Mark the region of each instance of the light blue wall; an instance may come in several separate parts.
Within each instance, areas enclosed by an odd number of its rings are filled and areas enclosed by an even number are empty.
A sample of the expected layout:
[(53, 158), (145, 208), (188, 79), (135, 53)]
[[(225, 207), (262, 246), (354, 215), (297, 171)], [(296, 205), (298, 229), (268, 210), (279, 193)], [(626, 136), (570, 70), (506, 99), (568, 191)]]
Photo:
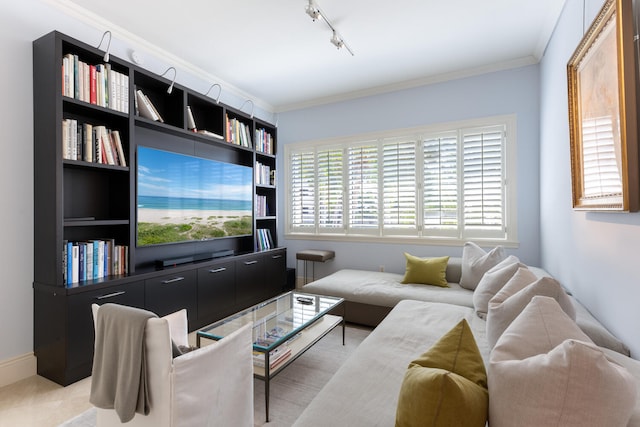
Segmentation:
[[(635, 358), (640, 355), (640, 309), (640, 280), (637, 268), (640, 257), (640, 214), (615, 214), (574, 211), (571, 206), (571, 184), (566, 65), (582, 37), (583, 21), (583, 0), (568, 0), (541, 64), (541, 250), (543, 267), (560, 280), (606, 326), (630, 347)], [(587, 29), (603, 4), (603, 0), (586, 0), (586, 25)]]
[[(278, 147), (279, 165), (284, 165), (283, 145), (295, 142), (335, 137), (500, 115), (517, 114), (517, 150), (518, 226), (519, 248), (506, 250), (530, 265), (540, 265), (539, 218), (539, 69), (537, 64), (506, 71), (495, 72), (482, 75), (321, 106), (279, 113)], [(423, 256), (451, 255), (460, 256), (462, 247), (371, 243), (356, 243), (284, 239), (284, 216), (280, 215), (280, 241), (288, 250), (288, 266), (296, 266), (295, 254), (299, 249), (324, 248), (336, 250), (335, 261), (315, 266), (318, 277), (341, 268), (377, 269), (383, 264), (386, 271), (404, 272), (405, 266), (404, 251)], [(281, 192), (279, 200), (279, 212), (284, 212), (284, 196)], [(278, 182), (284, 182), (284, 167), (278, 169)]]

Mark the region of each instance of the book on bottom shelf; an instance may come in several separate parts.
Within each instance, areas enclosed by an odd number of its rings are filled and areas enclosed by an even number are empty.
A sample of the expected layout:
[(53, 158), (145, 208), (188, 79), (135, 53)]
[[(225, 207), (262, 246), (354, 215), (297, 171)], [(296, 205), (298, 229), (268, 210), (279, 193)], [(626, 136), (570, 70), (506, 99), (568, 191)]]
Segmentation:
[[(269, 354), (269, 365), (270, 369), (275, 368), (288, 358), (291, 354), (291, 349), (285, 346), (281, 346), (273, 350)], [(255, 351), (253, 353), (253, 359), (254, 365), (260, 367), (265, 368), (265, 354), (261, 352)]]

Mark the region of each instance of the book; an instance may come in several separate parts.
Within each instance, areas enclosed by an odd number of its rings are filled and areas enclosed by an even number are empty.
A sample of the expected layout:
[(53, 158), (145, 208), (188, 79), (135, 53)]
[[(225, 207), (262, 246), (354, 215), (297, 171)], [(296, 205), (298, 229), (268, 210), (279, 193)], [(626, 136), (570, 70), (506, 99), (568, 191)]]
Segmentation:
[(154, 109), (151, 103), (146, 96), (141, 90), (136, 90), (136, 99), (138, 111), (140, 116), (155, 121), (159, 121), (159, 117), (156, 113), (155, 107)]
[(206, 130), (197, 130), (197, 133), (200, 134), (207, 136), (215, 137), (216, 138), (222, 139), (224, 138), (220, 135), (216, 133)]
[[(269, 352), (269, 366), (271, 370), (279, 365), (291, 355), (291, 349), (285, 346), (281, 346)], [(260, 367), (265, 368), (265, 354), (261, 352), (255, 351), (253, 353), (253, 359), (254, 365)]]
[(115, 163), (113, 156), (111, 143), (111, 139), (108, 133), (103, 133), (101, 136), (101, 143), (102, 149), (105, 154), (107, 159), (106, 163), (110, 165), (114, 165)]
[(83, 153), (84, 161), (89, 162), (93, 162), (93, 153), (94, 149), (93, 138), (93, 125), (85, 123), (81, 126), (83, 126), (83, 132), (84, 142)]
[(127, 165), (126, 159), (125, 157), (121, 139), (119, 131), (115, 130), (112, 133), (115, 143), (117, 151), (120, 166), (122, 166), (126, 167)]

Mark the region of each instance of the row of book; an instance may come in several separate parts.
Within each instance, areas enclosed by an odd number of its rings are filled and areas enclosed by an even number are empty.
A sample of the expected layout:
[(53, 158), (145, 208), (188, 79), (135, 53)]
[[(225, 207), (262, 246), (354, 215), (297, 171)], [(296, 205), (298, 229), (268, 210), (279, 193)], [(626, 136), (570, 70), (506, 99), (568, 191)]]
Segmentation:
[(264, 217), (269, 216), (269, 213), (267, 201), (267, 196), (261, 195), (256, 195), (256, 213), (257, 217)]
[(211, 131), (203, 129), (198, 129), (193, 113), (190, 107), (191, 106), (187, 106), (187, 118), (188, 130), (199, 134), (217, 138), (223, 139), (223, 136)]
[(135, 95), (135, 113), (140, 116), (151, 120), (160, 122), (164, 122), (164, 120), (154, 105), (148, 97), (141, 89), (137, 89)]
[(104, 277), (127, 274), (129, 270), (129, 247), (124, 245), (117, 245), (113, 239), (106, 239), (104, 240), (96, 240), (73, 242), (69, 241), (65, 241), (63, 245), (63, 281), (69, 288), (80, 282), (99, 279)]
[(70, 160), (79, 160), (89, 162), (113, 165), (117, 165), (126, 167), (127, 163), (123, 145), (119, 131), (115, 130), (111, 130), (102, 125), (93, 125), (89, 123), (80, 123), (75, 119), (64, 119), (62, 122), (62, 158)]
[(234, 118), (229, 119), (228, 115), (225, 115), (226, 127), (227, 131), (226, 136), (226, 142), (237, 145), (249, 148), (252, 148), (252, 143), (250, 134), (250, 130), (248, 126), (242, 122)]
[(275, 168), (273, 171), (270, 166), (257, 161), (255, 169), (255, 178), (256, 184), (261, 185), (275, 185)]
[(129, 76), (113, 70), (110, 63), (93, 65), (79, 60), (78, 55), (69, 53), (63, 57), (62, 72), (62, 94), (65, 96), (121, 112), (128, 113), (129, 107)]
[(255, 130), (255, 138), (256, 150), (264, 153), (271, 154), (275, 154), (273, 139), (271, 134), (266, 130), (261, 128)]
[(269, 229), (261, 228), (256, 229), (256, 238), (257, 246), (259, 251), (270, 249), (274, 247), (273, 240)]

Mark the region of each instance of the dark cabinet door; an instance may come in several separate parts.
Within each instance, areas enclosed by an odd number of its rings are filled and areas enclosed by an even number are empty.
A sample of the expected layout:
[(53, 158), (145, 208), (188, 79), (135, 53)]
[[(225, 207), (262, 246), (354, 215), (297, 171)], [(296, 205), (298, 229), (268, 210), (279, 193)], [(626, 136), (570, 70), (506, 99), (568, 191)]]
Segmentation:
[(197, 314), (199, 327), (213, 322), (234, 312), (236, 296), (235, 281), (235, 261), (222, 262), (198, 269), (197, 302)]
[(141, 281), (108, 287), (100, 290), (68, 295), (68, 342), (67, 361), (71, 382), (85, 377), (91, 374), (95, 334), (91, 305), (96, 304), (116, 303), (140, 308), (144, 308), (144, 283)]
[(265, 299), (279, 294), (283, 292), (286, 286), (286, 250), (279, 250), (267, 253), (263, 255), (265, 259), (265, 293), (266, 291)]
[(145, 280), (145, 305), (146, 309), (155, 313), (159, 316), (164, 316), (184, 308), (187, 312), (189, 320), (189, 330), (196, 326), (193, 320), (197, 318), (197, 270), (189, 270), (165, 275), (150, 279)]
[(257, 303), (264, 299), (266, 265), (265, 260), (262, 254), (251, 254), (253, 255), (243, 257), (235, 261), (236, 265), (236, 306), (241, 309)]

